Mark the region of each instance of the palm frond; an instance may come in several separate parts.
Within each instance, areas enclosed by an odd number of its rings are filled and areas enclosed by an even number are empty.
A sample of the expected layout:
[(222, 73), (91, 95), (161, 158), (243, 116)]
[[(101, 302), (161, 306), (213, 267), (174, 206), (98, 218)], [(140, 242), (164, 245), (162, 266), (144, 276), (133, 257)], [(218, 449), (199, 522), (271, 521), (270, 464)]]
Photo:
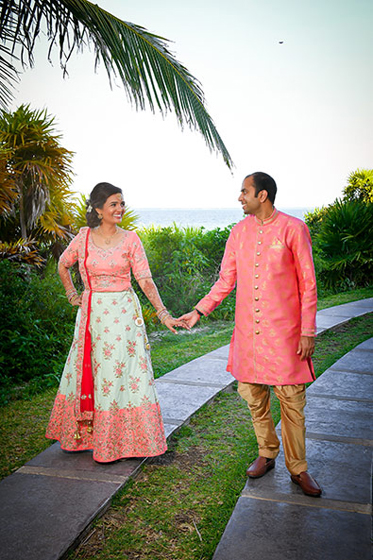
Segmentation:
[[(18, 45), (21, 50), (21, 60), (28, 56), (29, 64), (33, 66), (33, 53), (35, 41), (41, 30), (41, 25), (45, 24), (51, 52), (54, 46), (58, 44), (60, 62), (65, 73), (67, 69), (67, 64), (74, 50), (82, 50), (89, 44), (93, 45), (95, 54), (95, 67), (100, 61), (104, 64), (110, 81), (118, 75), (121, 80), (129, 99), (137, 109), (145, 109), (148, 105), (153, 112), (157, 109), (164, 115), (169, 111), (174, 111), (180, 126), (186, 125), (201, 132), (210, 150), (219, 151), (230, 169), (233, 165), (232, 159), (219, 134), (211, 117), (206, 110), (204, 96), (200, 83), (174, 56), (169, 50), (168, 41), (138, 25), (123, 21), (108, 12), (86, 0), (15, 0), (4, 3), (0, 16), (0, 38), (12, 44), (12, 51)], [(12, 80), (7, 79), (2, 87), (6, 87)]]
[(40, 255), (37, 248), (36, 241), (33, 239), (20, 239), (14, 242), (0, 242), (0, 260), (9, 260), (13, 262), (19, 262), (41, 267), (44, 263), (44, 259)]

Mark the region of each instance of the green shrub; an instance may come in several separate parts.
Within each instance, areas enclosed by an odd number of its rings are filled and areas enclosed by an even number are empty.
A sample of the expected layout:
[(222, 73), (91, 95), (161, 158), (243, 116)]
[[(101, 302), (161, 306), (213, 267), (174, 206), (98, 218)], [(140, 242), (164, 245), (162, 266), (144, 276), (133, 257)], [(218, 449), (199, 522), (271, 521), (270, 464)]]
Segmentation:
[(320, 278), (326, 287), (334, 290), (367, 286), (371, 283), (373, 270), (373, 204), (362, 202), (358, 200), (350, 201), (342, 201), (338, 200), (328, 208), (328, 212), (321, 222), (319, 231), (316, 237), (316, 246), (322, 267), (318, 272)]
[(68, 303), (65, 297), (63, 288), (57, 273), (55, 263), (49, 263), (46, 269), (41, 273), (26, 265), (19, 265), (3, 260), (0, 264), (0, 304), (2, 311), (2, 318), (0, 326), (0, 382), (3, 388), (10, 383), (19, 383), (36, 378), (42, 378), (55, 383), (55, 377), (61, 374), (73, 333), (74, 319), (76, 311)]
[[(208, 293), (211, 287), (218, 277), (220, 265), (230, 228), (208, 231), (203, 228), (180, 228), (175, 224), (169, 227), (148, 228), (139, 232), (146, 251), (153, 277), (165, 304), (175, 316), (190, 311), (199, 300)], [(231, 294), (213, 314), (211, 318), (220, 319), (228, 319), (233, 318), (234, 308), (234, 294)], [(146, 299), (142, 294), (138, 292), (143, 305), (147, 306)]]

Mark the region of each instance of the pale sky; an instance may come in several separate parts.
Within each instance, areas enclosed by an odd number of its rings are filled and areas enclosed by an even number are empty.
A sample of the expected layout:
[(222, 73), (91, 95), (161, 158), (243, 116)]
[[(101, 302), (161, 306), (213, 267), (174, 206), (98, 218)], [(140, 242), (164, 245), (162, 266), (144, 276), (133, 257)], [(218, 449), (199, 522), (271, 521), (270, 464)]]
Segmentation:
[(103, 66), (94, 74), (94, 52), (74, 55), (68, 65), (69, 77), (63, 80), (56, 55), (52, 67), (46, 60), (46, 42), (40, 40), (35, 55), (35, 68), (23, 73), (12, 111), (22, 103), (30, 103), (33, 109), (45, 108), (56, 117), (57, 127), (63, 136), (62, 145), (74, 152), (74, 190), (88, 194), (97, 182), (109, 181), (123, 189), (125, 199), (130, 207), (179, 208), (238, 207), (237, 199), (244, 176), (255, 171), (265, 171), (274, 177), (278, 186), (277, 206), (281, 208), (322, 206), (330, 203), (341, 194), (350, 173), (358, 168), (373, 168), (373, 77), (372, 66), (373, 44), (373, 0), (255, 0), (140, 0), (133, 2), (122, 0), (97, 0), (99, 5), (124, 20), (138, 24), (172, 41), (171, 50), (176, 56), (202, 84), (208, 109), (235, 163), (232, 176), (220, 155), (211, 154), (200, 133), (180, 130), (172, 113), (164, 119), (149, 112), (136, 112), (128, 101), (119, 81), (112, 91)]

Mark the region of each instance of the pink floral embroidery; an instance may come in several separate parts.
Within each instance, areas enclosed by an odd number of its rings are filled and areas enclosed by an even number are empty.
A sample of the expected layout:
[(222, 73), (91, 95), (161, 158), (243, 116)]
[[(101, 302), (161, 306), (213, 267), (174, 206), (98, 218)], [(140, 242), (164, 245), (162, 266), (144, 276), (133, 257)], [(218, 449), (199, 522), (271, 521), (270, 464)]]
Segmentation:
[(104, 359), (110, 359), (112, 355), (113, 350), (115, 349), (115, 345), (113, 344), (110, 345), (106, 342), (104, 342), (104, 351), (103, 349), (104, 355)]
[(127, 341), (127, 350), (128, 354), (130, 357), (134, 357), (136, 350), (135, 352), (136, 342), (134, 341), (129, 341), (131, 340)]
[(148, 367), (147, 366), (147, 362), (145, 358), (144, 357), (140, 357), (139, 359), (140, 363), (140, 367), (142, 369), (140, 370), (147, 371)]
[(125, 363), (123, 362), (119, 362), (117, 359), (116, 364), (114, 367), (114, 371), (116, 378), (120, 378), (123, 374), (123, 370), (125, 367)]
[(100, 299), (98, 299), (97, 302), (98, 305), (101, 305), (102, 304), (102, 300)]
[(138, 392), (140, 379), (141, 378), (137, 377), (130, 376), (130, 388), (132, 392), (133, 393), (134, 393)]
[(122, 339), (121, 335), (118, 335), (116, 338), (117, 341), (121, 341)]
[(104, 377), (101, 389), (102, 391), (103, 396), (108, 396), (110, 393), (111, 388), (113, 385), (113, 381), (109, 381), (105, 378)]
[(109, 310), (107, 309), (105, 309), (103, 313), (106, 315), (110, 314), (109, 313)]
[(118, 317), (115, 317), (114, 319), (114, 323), (117, 324), (120, 322)]
[(101, 322), (101, 318), (98, 316), (96, 319), (96, 323), (98, 323), (98, 324)]
[(104, 333), (106, 333), (106, 334), (110, 332), (110, 331), (109, 327), (105, 327), (104, 329)]
[(112, 305), (117, 305), (118, 303), (116, 299), (112, 300)]

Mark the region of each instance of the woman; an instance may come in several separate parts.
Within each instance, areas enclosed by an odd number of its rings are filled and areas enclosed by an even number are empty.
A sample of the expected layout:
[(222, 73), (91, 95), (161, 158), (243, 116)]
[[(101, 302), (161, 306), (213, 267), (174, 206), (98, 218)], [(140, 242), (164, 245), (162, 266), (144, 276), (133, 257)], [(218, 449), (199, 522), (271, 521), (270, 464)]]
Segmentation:
[[(175, 334), (175, 326), (185, 326), (185, 322), (172, 318), (163, 304), (153, 280), (142, 244), (136, 233), (119, 228), (125, 209), (121, 190), (108, 183), (99, 183), (93, 190), (87, 203), (87, 222), (89, 227), (82, 228), (61, 256), (58, 269), (69, 302), (80, 307), (77, 316), (73, 341), (63, 374), (45, 437), (60, 440), (62, 449), (70, 451), (93, 450), (93, 459), (98, 462), (109, 462), (128, 457), (156, 456), (166, 452), (166, 442), (159, 404), (155, 388), (148, 342), (138, 298), (131, 287), (131, 269), (142, 290), (155, 308), (159, 320)], [(69, 269), (77, 260), (85, 289), (80, 296), (73, 285)]]

